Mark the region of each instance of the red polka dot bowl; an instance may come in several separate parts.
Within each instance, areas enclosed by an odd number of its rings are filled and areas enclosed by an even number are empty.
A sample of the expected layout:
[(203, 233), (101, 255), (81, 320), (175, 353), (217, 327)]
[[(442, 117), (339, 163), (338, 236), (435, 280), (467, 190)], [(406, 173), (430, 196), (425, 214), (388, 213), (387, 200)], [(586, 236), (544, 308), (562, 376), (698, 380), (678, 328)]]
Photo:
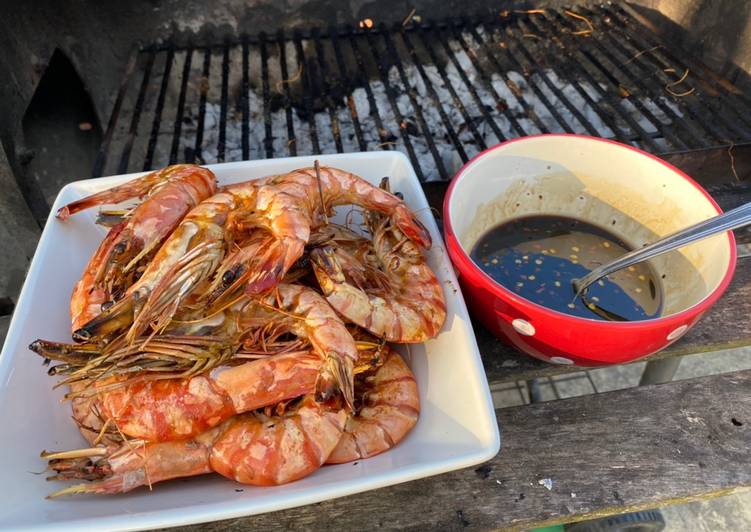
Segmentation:
[(550, 363), (597, 366), (634, 361), (661, 350), (684, 335), (720, 297), (732, 279), (736, 261), (735, 241), (732, 233), (718, 235), (651, 259), (651, 266), (662, 285), (662, 309), (656, 318), (625, 322), (595, 320), (569, 315), (536, 304), (494, 281), (469, 258), (473, 246), (488, 229), (522, 216), (553, 215), (576, 218), (605, 229), (635, 248), (722, 212), (716, 203), (695, 181), (665, 161), (638, 149), (609, 140), (577, 135), (538, 135), (509, 141), (484, 151), (461, 168), (449, 186), (443, 208), (446, 242), (467, 302), (475, 317), (496, 335), (527, 354)]

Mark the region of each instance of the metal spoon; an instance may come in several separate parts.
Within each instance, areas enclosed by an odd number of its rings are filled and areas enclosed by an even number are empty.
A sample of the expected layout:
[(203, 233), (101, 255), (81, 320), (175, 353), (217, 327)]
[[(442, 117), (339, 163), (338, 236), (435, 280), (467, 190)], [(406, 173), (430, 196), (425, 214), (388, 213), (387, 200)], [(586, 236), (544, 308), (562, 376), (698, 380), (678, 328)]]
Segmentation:
[(574, 289), (578, 298), (588, 287), (599, 279), (619, 270), (707, 237), (749, 225), (751, 225), (751, 203), (747, 203), (723, 214), (713, 217), (667, 236), (642, 248), (627, 253), (611, 262), (596, 268), (582, 278), (573, 280)]

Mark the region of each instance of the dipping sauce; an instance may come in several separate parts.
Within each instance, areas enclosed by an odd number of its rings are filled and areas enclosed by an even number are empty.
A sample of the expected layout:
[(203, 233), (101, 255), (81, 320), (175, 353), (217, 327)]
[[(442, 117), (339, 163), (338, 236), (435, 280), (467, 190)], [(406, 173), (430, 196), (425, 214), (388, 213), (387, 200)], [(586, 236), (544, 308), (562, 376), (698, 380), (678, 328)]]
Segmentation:
[(490, 229), (478, 240), (470, 255), (473, 261), (495, 281), (526, 299), (556, 311), (585, 318), (616, 321), (632, 321), (654, 318), (659, 315), (662, 304), (661, 286), (658, 277), (646, 261), (614, 273), (596, 282), (588, 288), (584, 297), (575, 297), (572, 280), (583, 277), (593, 269), (614, 259), (631, 250), (624, 242), (600, 227), (573, 218), (543, 215), (518, 218)]

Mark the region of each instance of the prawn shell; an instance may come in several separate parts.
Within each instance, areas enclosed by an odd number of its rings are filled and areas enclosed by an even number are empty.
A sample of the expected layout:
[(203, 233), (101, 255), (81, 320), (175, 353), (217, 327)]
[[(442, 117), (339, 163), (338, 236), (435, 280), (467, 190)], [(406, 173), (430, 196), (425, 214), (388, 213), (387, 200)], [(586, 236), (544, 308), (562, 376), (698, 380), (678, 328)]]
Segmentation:
[(343, 410), (333, 412), (327, 411), (326, 407), (306, 397), (294, 416), (277, 419), (264, 419), (259, 415), (250, 414), (236, 417), (212, 449), (211, 458), (212, 469), (224, 476), (245, 484), (264, 486), (284, 484), (304, 477), (321, 467), (338, 443), (345, 425), (346, 415)]
[[(136, 382), (109, 392), (98, 394), (99, 406), (105, 416), (113, 420), (120, 431), (129, 436), (154, 442), (184, 439), (197, 435), (215, 426), (236, 413), (231, 399), (225, 391), (205, 376), (201, 375), (188, 379), (170, 379)], [(102, 385), (109, 385), (113, 381), (103, 381)]]
[(384, 364), (363, 382), (356, 385), (356, 395), (364, 395), (363, 406), (359, 412), (348, 419), (342, 438), (327, 460), (329, 464), (343, 463), (374, 456), (388, 450), (400, 442), (415, 425), (418, 419), (420, 409), (418, 388), (413, 374), (401, 357), (391, 350)]
[[(312, 353), (279, 355), (231, 367), (221, 367), (206, 375), (200, 375), (187, 379), (170, 379), (134, 382), (113, 390), (98, 394), (98, 405), (104, 415), (113, 421), (122, 433), (128, 436), (152, 442), (160, 442), (193, 437), (221, 423), (233, 415), (275, 404), (313, 392), (321, 367), (321, 357)], [(100, 382), (99, 387), (109, 386), (114, 380)]]

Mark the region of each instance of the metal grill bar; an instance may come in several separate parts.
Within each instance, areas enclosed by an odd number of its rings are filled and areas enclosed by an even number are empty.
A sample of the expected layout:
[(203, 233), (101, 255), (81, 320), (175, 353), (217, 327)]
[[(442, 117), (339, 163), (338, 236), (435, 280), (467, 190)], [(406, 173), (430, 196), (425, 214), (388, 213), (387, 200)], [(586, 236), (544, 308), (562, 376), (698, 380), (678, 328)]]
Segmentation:
[(571, 36), (559, 22), (560, 14), (555, 13), (554, 18), (549, 19), (554, 28), (555, 33), (563, 36), (560, 40), (562, 49), (576, 59), (572, 64), (576, 66), (576, 71), (580, 72), (583, 77), (601, 96), (613, 113), (626, 122), (630, 130), (641, 138), (646, 147), (657, 152), (659, 148), (652, 138), (630, 114), (621, 107), (620, 102), (616, 100), (614, 93), (601, 87), (601, 83), (607, 86), (607, 77), (600, 72), (579, 49), (578, 43), (574, 42)]
[[(705, 121), (698, 119), (692, 112), (688, 111), (688, 119), (680, 116), (669, 106), (662, 102), (664, 98), (668, 98), (669, 94), (664, 92), (664, 85), (659, 84), (653, 70), (648, 66), (641, 53), (629, 49), (617, 36), (614, 28), (609, 28), (601, 33), (607, 38), (608, 43), (620, 56), (620, 64), (629, 67), (632, 74), (630, 78), (633, 82), (642, 83), (646, 94), (665, 94), (662, 98), (656, 98), (652, 100), (663, 109), (667, 108), (673, 122), (683, 129), (691, 131), (696, 141), (691, 147), (700, 147), (719, 139)], [(703, 133), (698, 130), (703, 129)]]
[(357, 140), (358, 146), (361, 151), (367, 151), (367, 145), (364, 139), (356, 106), (352, 93), (354, 87), (348, 72), (339, 43), (336, 31), (332, 28), (329, 32), (331, 36), (331, 44), (334, 51), (335, 58), (340, 76), (342, 79), (343, 88), (347, 95), (347, 106), (349, 110), (353, 125), (354, 133)]
[(320, 37), (320, 31), (316, 28), (313, 32), (313, 36), (319, 68), (321, 82), (324, 97), (330, 120), (332, 133), (334, 140), (337, 152), (341, 153), (344, 151), (341, 138), (339, 120), (336, 111), (336, 107), (331, 92), (331, 87), (328, 80), (322, 43)]
[[(475, 141), (481, 149), (485, 149), (486, 145), (483, 138), (480, 134), (476, 127), (473, 119), (469, 116), (467, 111), (461, 100), (454, 89), (445, 71), (425, 36), (423, 30), (419, 29), (417, 33), (423, 46), (428, 52), (430, 58), (438, 71), (445, 86), (449, 92), (454, 104), (462, 116)], [(416, 52), (416, 50), (412, 47), (408, 32), (401, 31), (401, 35), (410, 52), (414, 63), (419, 70), (421, 75), (429, 88), (432, 98), (437, 101), (438, 108), (444, 118), (445, 114), (440, 104), (440, 100), (436, 94), (434, 89), (428, 78)], [(452, 127), (449, 134), (453, 134), (452, 138), (457, 146), (457, 150), (462, 160), (466, 162), (468, 159), (464, 150), (461, 146), (458, 137), (454, 140), (455, 134)], [(450, 127), (450, 121), (447, 117), (443, 119)]]
[[(610, 69), (602, 62), (597, 54), (592, 51), (589, 43), (594, 39), (586, 39), (580, 46), (581, 52), (587, 59), (602, 75), (610, 84), (610, 91), (627, 91), (621, 94), (622, 98), (621, 102), (628, 102), (639, 110), (646, 119), (657, 128), (664, 137), (676, 146), (682, 149), (686, 149), (687, 145), (679, 138), (674, 134), (671, 128), (666, 128), (662, 122), (643, 104), (639, 98), (632, 98), (630, 94), (626, 89), (628, 81), (622, 77), (622, 73), (618, 69), (617, 65), (612, 65)], [(576, 31), (570, 20), (559, 18), (558, 21), (561, 26), (571, 32)]]
[[(358, 48), (354, 34), (350, 34), (349, 37), (350, 46), (358, 68), (357, 73), (358, 83), (365, 87), (369, 110), (369, 114), (373, 119), (376, 125), (379, 138), (379, 143), (376, 147), (389, 151), (394, 143), (391, 142), (376, 103), (374, 95), (367, 76), (363, 58)], [(414, 163), (414, 153), (410, 152), (410, 157)]]
[[(620, 71), (625, 84), (624, 88), (636, 87), (639, 92), (638, 96), (644, 96), (661, 89), (652, 85), (651, 89), (643, 79), (647, 72), (636, 72), (635, 69), (638, 64), (630, 60), (628, 56), (622, 55), (617, 58), (616, 51), (620, 45), (617, 40), (613, 38), (609, 32), (602, 32), (602, 37), (607, 41), (599, 40), (594, 41), (593, 47), (609, 61), (613, 68)], [(676, 124), (675, 131), (676, 135), (680, 136), (681, 142), (687, 149), (693, 146), (700, 147), (706, 143), (702, 134), (693, 125), (691, 121), (682, 119), (672, 108), (664, 103), (662, 97), (651, 100), (669, 120), (671, 124)], [(666, 131), (670, 131), (670, 128), (662, 128)], [(586, 14), (588, 12), (582, 9)]]
[(158, 98), (153, 120), (152, 127), (147, 150), (144, 162), (143, 169), (145, 171), (151, 168), (161, 122), (161, 117), (163, 109), (174, 56), (174, 50), (168, 50), (167, 52), (163, 74)]
[(149, 81), (154, 62), (155, 52), (147, 53), (143, 76), (138, 95), (132, 114), (129, 130), (126, 138), (124, 144), (117, 173), (122, 174), (127, 173), (129, 159), (133, 144), (135, 139)]
[[(623, 33), (620, 28), (611, 23), (610, 26), (612, 30), (623, 42), (632, 57), (636, 57), (638, 62), (643, 65), (649, 76), (653, 77), (658, 80), (662, 87), (663, 92), (667, 86), (676, 80), (667, 77), (663, 71), (663, 67), (651, 56), (647, 48), (633, 39), (631, 35)], [(702, 124), (711, 134), (715, 141), (721, 142), (729, 136), (726, 130), (721, 129), (722, 125), (718, 124), (695, 97), (683, 97), (679, 98), (671, 95), (673, 103), (683, 103), (682, 107), (692, 120)]]
[[(704, 73), (712, 86), (719, 90), (719, 94), (724, 93), (727, 97), (722, 100), (724, 104), (730, 107), (739, 118), (750, 126), (749, 112), (751, 112), (751, 100), (741, 91), (735, 87), (732, 83), (713, 72), (699, 59), (691, 56), (690, 61), (695, 71)], [(647, 27), (641, 24), (636, 24), (634, 19), (637, 15), (630, 6), (625, 4), (621, 6), (616, 6), (616, 10), (622, 20), (639, 35), (644, 35), (646, 39), (657, 44), (658, 37)], [(685, 70), (689, 68), (688, 64), (680, 59), (667, 47), (660, 46), (660, 51), (670, 61)]]
[(202, 145), (204, 130), (209, 76), (210, 72), (211, 54), (210, 49), (205, 49), (202, 74), (200, 82), (200, 94), (195, 143), (192, 162), (204, 162), (202, 158)]
[(308, 121), (309, 134), (312, 145), (312, 150), (315, 155), (321, 153), (316, 124), (313, 115), (313, 89), (312, 84), (311, 71), (307, 63), (302, 44), (301, 32), (297, 31), (294, 35), (293, 39), (297, 56), (298, 68), (303, 81), (303, 99), (306, 117)]
[[(745, 122), (746, 118), (743, 113), (734, 110), (735, 118), (731, 118), (726, 112), (728, 106), (719, 106), (715, 104), (716, 100), (710, 96), (705, 97), (704, 92), (700, 90), (695, 93), (696, 98), (700, 103), (709, 108), (710, 117), (714, 116), (715, 122), (718, 114), (724, 118), (722, 126), (726, 126), (742, 137), (749, 132), (737, 127), (735, 122), (739, 119)], [(690, 68), (675, 56), (671, 54), (664, 54), (661, 49), (651, 49), (645, 54), (658, 68), (668, 84), (674, 81), (664, 75), (665, 69), (677, 69), (683, 72), (690, 71)], [(648, 38), (642, 30), (638, 29), (632, 33), (636, 41), (645, 46), (653, 48), (658, 45), (656, 42)], [(614, 16), (620, 20), (623, 24), (628, 24), (631, 22), (622, 15), (620, 9), (609, 12)], [(707, 89), (710, 94), (714, 92), (703, 78), (698, 78), (698, 81)], [(680, 77), (681, 73), (675, 73)], [(732, 133), (728, 134), (732, 139)]]
[[(464, 85), (471, 95), (482, 115), (485, 121), (491, 128), (496, 137), (500, 141), (505, 140), (505, 136), (501, 132), (496, 123), (491, 117), (489, 113), (486, 105), (484, 105), (476, 89), (468, 78), (466, 73), (460, 64), (454, 52), (448, 43), (446, 38), (441, 29), (436, 29), (435, 33), (444, 51), (448, 56), (462, 80)], [(425, 36), (425, 32), (420, 34), (427, 49), (429, 46), (428, 41)], [(486, 149), (486, 143), (484, 140), (480, 145), (481, 149)]]
[(278, 36), (279, 60), (282, 79), (279, 82), (283, 89), (284, 93), (284, 107), (287, 126), (288, 148), (289, 155), (293, 156), (297, 155), (297, 146), (293, 121), (292, 116), (292, 106), (289, 85), (289, 78), (288, 74), (284, 32), (279, 29)]
[[(696, 59), (672, 48), (627, 6), (610, 4), (602, 6), (576, 6), (573, 11), (591, 22), (591, 31), (565, 11), (551, 8), (483, 18), (465, 16), (446, 21), (383, 25), (368, 30), (346, 27), (239, 36), (214, 46), (177, 46), (168, 42), (142, 49), (134, 62), (130, 83), (122, 82), (93, 173), (115, 173), (183, 161), (206, 163), (228, 160), (374, 149), (399, 149), (407, 154), (421, 180), (448, 179), (461, 163), (497, 141), (540, 132), (570, 132), (604, 136), (660, 152), (751, 142), (751, 100), (733, 84)], [(688, 80), (676, 83), (688, 69)]]
[(127, 65), (125, 74), (118, 92), (102, 143), (99, 149), (92, 173), (92, 177), (100, 176), (102, 174), (109, 150), (111, 141), (117, 124), (125, 95), (133, 74), (137, 60), (137, 56), (132, 56)]
[(242, 92), (241, 96), (242, 114), (242, 121), (241, 125), (242, 131), (242, 156), (244, 160), (250, 159), (249, 134), (250, 119), (249, 102), (249, 98), (250, 84), (249, 79), (250, 71), (249, 60), (249, 46), (247, 40), (244, 40), (242, 44)]
[(523, 107), (526, 116), (533, 121), (539, 132), (546, 133), (550, 133), (550, 131), (540, 120), (538, 116), (532, 109), (522, 95), (516, 83), (511, 80), (506, 74), (510, 69), (509, 67), (502, 65), (497, 56), (495, 50), (501, 46), (497, 42), (498, 46), (493, 46), (480, 37), (474, 25), (470, 22), (468, 18), (464, 18), (462, 22), (465, 26), (469, 26), (469, 30), (476, 43), (481, 45), (503, 80), (504, 83), (518, 103)]
[[(403, 40), (413, 60), (414, 64), (426, 86), (430, 98), (437, 109), (449, 136), (456, 149), (463, 161), (468, 161), (466, 153), (448, 117), (442, 107), (438, 96), (424, 69), (410, 40), (408, 35), (402, 33)], [(384, 37), (388, 45), (389, 52), (394, 54), (394, 47), (387, 32), (384, 32)], [(399, 71), (405, 86), (409, 86), (400, 64)], [(413, 104), (418, 109), (414, 98), (412, 89), (408, 87), (408, 93)], [(425, 125), (425, 134), (430, 137), (432, 134)], [(422, 113), (418, 113), (419, 119), (423, 125)], [(445, 172), (442, 163), (440, 169)], [(431, 151), (435, 148), (432, 145)], [(451, 86), (448, 82), (446, 86)]]
[(133, 109), (129, 131), (124, 143), (118, 168), (118, 173), (122, 174), (127, 173), (129, 160), (133, 144), (135, 140), (147, 90), (156, 54), (153, 52), (147, 54), (144, 71), (137, 99)]
[(230, 66), (229, 55), (229, 46), (226, 44), (223, 48), (222, 70), (221, 93), (220, 108), (219, 131), (219, 135), (217, 151), (217, 159), (220, 163), (225, 161), (226, 138), (227, 126), (228, 98), (228, 83)]
[[(544, 105), (549, 113), (554, 117), (556, 121), (563, 130), (568, 133), (573, 133), (574, 131), (568, 123), (560, 114), (554, 105), (550, 101), (545, 93), (541, 90), (536, 82), (531, 79), (529, 69), (525, 69), (517, 58), (518, 54), (518, 44), (511, 34), (509, 28), (505, 27), (506, 36), (510, 37), (509, 42), (497, 41), (498, 46), (506, 52), (506, 56), (514, 69), (520, 74), (527, 78), (529, 87), (532, 89), (535, 95)], [(489, 32), (491, 40), (496, 32)], [(490, 28), (500, 27), (496, 25)]]
[(265, 130), (264, 141), (265, 154), (266, 158), (273, 158), (273, 147), (271, 109), (270, 101), (269, 78), (268, 53), (265, 33), (260, 33), (260, 45), (262, 82), (263, 116)]
[[(421, 107), (416, 100), (415, 93), (410, 85), (401, 62), (389, 34), (384, 25), (381, 25), (380, 29), (387, 48), (388, 56), (393, 60), (400, 78), (409, 98), (415, 112), (415, 116), (426, 141), (429, 149), (435, 161), (436, 166), (442, 179), (448, 179), (449, 177), (442, 158), (435, 146), (433, 134), (426, 124)], [(402, 131), (405, 139), (409, 138), (410, 133), (408, 125), (395, 103), (393, 105), (398, 117), (398, 127)], [(441, 115), (445, 125), (449, 128), (449, 134), (458, 144), (458, 140), (442, 110)], [(367, 34), (371, 49), (375, 53), (376, 49), (373, 42)]]
[[(588, 43), (593, 39), (586, 39), (580, 43), (581, 39), (577, 41), (569, 40), (574, 46), (579, 46), (582, 54), (600, 75), (602, 79), (606, 79), (610, 86), (609, 89), (606, 89), (606, 94), (611, 95), (623, 90), (625, 80), (617, 78), (614, 73), (617, 69), (612, 70), (604, 66), (597, 57), (597, 56), (589, 51)], [(631, 98), (629, 94), (619, 94), (622, 98), (620, 103), (628, 102), (638, 109), (645, 118), (665, 137), (671, 142), (678, 147), (685, 148), (685, 144), (674, 135), (670, 129), (664, 128), (662, 122), (637, 98)], [(571, 36), (577, 29), (573, 25), (571, 20), (556, 14), (555, 21), (557, 28), (561, 28)], [(637, 122), (632, 120), (628, 122), (632, 127), (636, 127), (641, 135), (647, 135)], [(628, 117), (627, 112), (624, 116)]]
[[(378, 72), (384, 85), (386, 94), (397, 122), (397, 125), (413, 165), (420, 166), (418, 162), (408, 133), (406, 127), (399, 127), (404, 123), (404, 119), (400, 111), (396, 102), (396, 98), (388, 78), (386, 67), (371, 35), (371, 32), (365, 32), (368, 48), (376, 63)], [(359, 42), (355, 40), (359, 54), (363, 54), (359, 46)], [(436, 163), (442, 165), (438, 156), (434, 153)], [(432, 139), (428, 139), (432, 146)], [(423, 126), (423, 132), (427, 131)], [(420, 176), (422, 180), (425, 176)], [(426, 134), (430, 135), (429, 130)], [(446, 173), (444, 168), (443, 173)]]
[[(589, 106), (596, 108), (597, 103), (586, 90), (584, 90), (578, 82), (570, 77), (567, 69), (562, 69), (557, 74), (564, 79)], [(614, 121), (610, 112), (603, 112), (600, 116), (601, 119), (612, 133), (618, 131), (618, 128)], [(554, 59), (555, 52), (550, 51), (550, 46), (543, 47), (547, 64), (551, 64)], [(529, 33), (530, 28), (523, 24), (520, 19), (520, 29), (525, 33)], [(586, 118), (582, 117), (585, 121), (583, 122), (588, 129), (593, 128), (592, 124), (587, 122)], [(536, 23), (533, 17), (533, 26), (538, 31), (543, 31)], [(554, 42), (562, 51), (563, 45), (555, 38)], [(594, 131), (593, 135), (600, 135), (601, 131)]]
[[(571, 78), (564, 68), (561, 72), (583, 98), (594, 108), (599, 109), (602, 113), (601, 117), (612, 133), (618, 136), (627, 136), (631, 133), (616, 123), (618, 118), (622, 116), (607, 98), (604, 106), (594, 99), (586, 89), (581, 78), (587, 82), (592, 91), (599, 93), (598, 97), (602, 98), (602, 92), (598, 84), (593, 78), (588, 71), (581, 66), (578, 61), (574, 61), (574, 65), (572, 69), (579, 74), (579, 78)], [(558, 29), (551, 37), (552, 42), (557, 47), (559, 52), (563, 55), (568, 55), (571, 53), (561, 39), (557, 37)], [(545, 32), (550, 31), (539, 24), (534, 16), (530, 20), (534, 26), (538, 31)]]
[(184, 111), (185, 101), (192, 60), (192, 50), (187, 50), (183, 67), (181, 84), (173, 130), (173, 138), (169, 158), (169, 164), (173, 164), (177, 162)]
[(564, 104), (567, 108), (586, 129), (590, 134), (597, 135), (598, 131), (594, 127), (570, 100), (565, 97), (557, 86), (553, 84), (546, 73), (542, 72), (538, 69), (532, 52), (526, 43), (525, 35), (532, 35), (527, 28), (520, 24), (519, 27), (521, 34), (519, 41), (520, 45), (519, 49), (526, 63), (525, 72), (534, 71), (538, 77), (543, 80), (547, 87), (555, 94), (556, 98)]
[[(476, 54), (472, 52), (464, 38), (460, 33), (458, 29), (454, 28), (454, 36), (462, 48), (463, 52), (469, 57), (472, 64), (475, 69), (479, 74), (487, 90), (494, 95), (496, 103), (496, 110), (500, 112), (507, 119), (518, 136), (525, 136), (527, 133), (521, 126), (514, 115), (508, 111), (509, 107), (505, 99), (501, 96), (496, 88), (492, 83), (492, 79), (476, 58)], [(473, 36), (476, 42), (480, 42), (479, 37)], [(505, 138), (501, 135), (498, 140), (505, 140)]]

